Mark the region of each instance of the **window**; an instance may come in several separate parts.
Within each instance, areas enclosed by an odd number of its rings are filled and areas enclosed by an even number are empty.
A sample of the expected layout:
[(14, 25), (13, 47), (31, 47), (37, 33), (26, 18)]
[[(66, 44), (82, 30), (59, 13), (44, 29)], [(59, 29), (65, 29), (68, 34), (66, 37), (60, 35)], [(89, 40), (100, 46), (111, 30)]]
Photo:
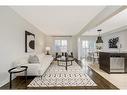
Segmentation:
[(82, 44), (82, 48), (88, 48), (89, 47), (87, 39), (86, 41), (83, 41)]
[(55, 40), (55, 51), (58, 52), (67, 52), (67, 40)]

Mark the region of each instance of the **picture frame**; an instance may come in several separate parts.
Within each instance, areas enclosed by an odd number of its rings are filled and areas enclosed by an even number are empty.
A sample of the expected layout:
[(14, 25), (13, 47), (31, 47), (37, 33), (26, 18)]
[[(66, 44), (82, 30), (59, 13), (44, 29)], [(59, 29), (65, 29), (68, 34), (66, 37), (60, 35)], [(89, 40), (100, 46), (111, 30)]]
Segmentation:
[(108, 44), (109, 42), (109, 48), (116, 48), (116, 50), (119, 46), (118, 45), (119, 41), (119, 37), (114, 37), (116, 38), (109, 39)]
[(25, 31), (25, 52), (34, 52), (35, 50), (35, 34), (31, 33), (32, 32)]

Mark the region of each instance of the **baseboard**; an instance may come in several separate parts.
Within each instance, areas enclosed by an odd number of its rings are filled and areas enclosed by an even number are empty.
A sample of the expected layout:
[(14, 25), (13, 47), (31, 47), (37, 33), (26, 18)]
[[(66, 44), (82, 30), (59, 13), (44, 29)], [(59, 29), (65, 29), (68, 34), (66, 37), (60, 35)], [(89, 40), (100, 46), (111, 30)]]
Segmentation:
[(8, 83), (9, 81), (9, 79), (7, 79), (5, 80), (0, 82), (0, 87), (1, 87)]
[[(8, 82), (9, 84), (9, 78), (4, 79), (6, 80), (0, 82), (0, 87), (1, 87), (7, 84)], [(12, 80), (13, 80), (17, 77), (13, 77)]]

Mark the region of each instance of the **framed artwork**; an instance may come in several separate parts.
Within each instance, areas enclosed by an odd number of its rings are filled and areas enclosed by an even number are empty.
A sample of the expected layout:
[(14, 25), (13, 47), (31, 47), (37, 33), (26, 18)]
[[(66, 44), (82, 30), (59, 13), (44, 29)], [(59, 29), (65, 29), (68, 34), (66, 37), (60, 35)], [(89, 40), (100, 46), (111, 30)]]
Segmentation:
[(35, 50), (35, 35), (34, 34), (27, 31), (25, 31), (25, 52), (34, 52)]
[(108, 44), (109, 42), (109, 48), (118, 48), (119, 46), (118, 47), (119, 37), (117, 37), (115, 38), (109, 39)]

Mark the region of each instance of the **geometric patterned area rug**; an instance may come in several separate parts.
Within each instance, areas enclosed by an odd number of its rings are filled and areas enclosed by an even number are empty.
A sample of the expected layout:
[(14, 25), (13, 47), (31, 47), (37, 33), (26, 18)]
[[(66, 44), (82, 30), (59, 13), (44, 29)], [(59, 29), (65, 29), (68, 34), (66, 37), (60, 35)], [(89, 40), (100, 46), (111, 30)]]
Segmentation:
[[(73, 62), (72, 66), (68, 66), (68, 68), (66, 71), (65, 67), (58, 66), (56, 62), (53, 62), (48, 69), (44, 74), (42, 77), (35, 77), (27, 87), (37, 88), (38, 87), (68, 87), (66, 86), (73, 87), (78, 86), (82, 87), (89, 86), (97, 86), (97, 85), (88, 75), (83, 73), (82, 68), (75, 62)], [(61, 62), (62, 66), (63, 65), (66, 64)]]

